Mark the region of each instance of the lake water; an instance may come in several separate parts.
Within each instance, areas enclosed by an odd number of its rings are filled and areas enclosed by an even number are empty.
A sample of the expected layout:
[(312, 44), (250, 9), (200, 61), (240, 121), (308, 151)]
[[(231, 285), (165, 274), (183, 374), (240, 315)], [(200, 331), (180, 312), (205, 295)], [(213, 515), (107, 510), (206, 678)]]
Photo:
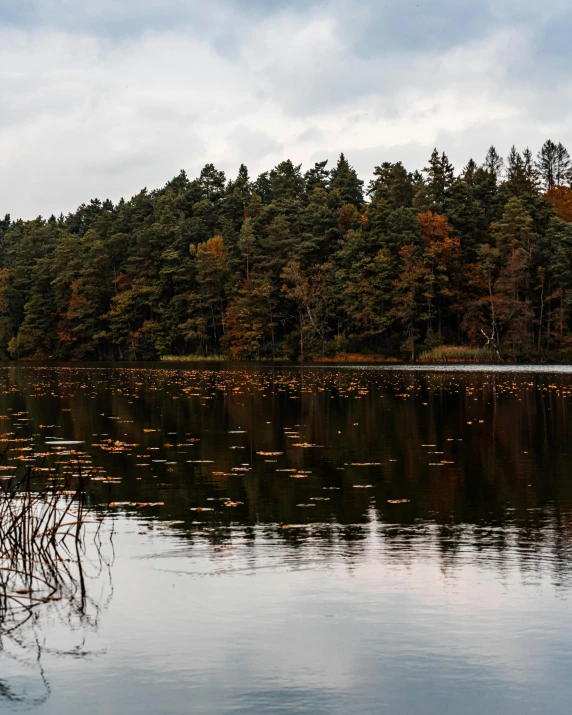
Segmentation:
[(415, 369), (163, 364), (156, 366), (8, 366), (0, 369), (0, 433), (9, 450), (3, 463), (8, 468), (46, 451), (79, 457), (99, 471), (89, 490), (90, 503), (100, 521), (90, 525), (84, 549), (85, 592), (40, 605), (33, 620), (10, 632), (5, 621), (0, 642), (0, 711), (50, 713), (217, 713), (351, 714), (374, 713), (570, 713), (572, 706), (572, 371), (568, 368)]

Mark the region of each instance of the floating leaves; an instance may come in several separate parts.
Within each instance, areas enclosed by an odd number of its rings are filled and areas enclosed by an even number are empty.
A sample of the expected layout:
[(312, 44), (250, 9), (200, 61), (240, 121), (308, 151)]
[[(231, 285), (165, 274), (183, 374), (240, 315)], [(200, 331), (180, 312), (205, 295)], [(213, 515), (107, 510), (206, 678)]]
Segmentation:
[[(18, 470), (28, 467), (47, 483), (57, 478), (56, 467), (70, 475), (93, 468), (93, 503), (132, 511), (168, 495), (169, 514), (183, 511), (190, 522), (188, 502), (196, 504), (193, 510), (215, 508), (217, 524), (195, 521), (205, 532), (221, 523), (241, 524), (253, 518), (259, 523), (290, 521), (292, 503), (300, 502), (306, 508), (331, 500), (332, 519), (349, 523), (362, 521), (365, 502), (370, 510), (374, 499), (396, 505), (408, 502), (404, 499), (387, 499), (387, 491), (407, 484), (412, 495), (419, 489), (419, 513), (401, 512), (409, 518), (447, 512), (456, 501), (449, 482), (459, 474), (461, 489), (465, 489), (464, 467), (468, 456), (458, 433), (471, 438), (471, 447), (484, 436), (464, 429), (468, 423), (498, 425), (490, 420), (494, 395), (520, 399), (535, 391), (541, 399), (561, 397), (567, 407), (572, 396), (568, 379), (472, 376), (460, 378), (454, 371), (432, 376), (424, 372), (344, 369), (289, 366), (200, 369), (187, 368), (93, 367), (50, 368), (22, 366), (26, 379), (0, 374), (6, 402), (0, 407), (5, 431), (0, 437), (7, 452), (0, 473), (2, 488)], [(432, 481), (430, 490), (419, 486), (424, 478)], [(528, 437), (519, 447), (519, 453), (529, 448)], [(443, 411), (445, 406), (458, 410), (452, 416)], [(370, 479), (372, 483), (352, 483), (358, 478)], [(546, 400), (546, 413), (555, 407)], [(33, 403), (29, 412), (19, 408)], [(127, 477), (119, 491), (120, 476)], [(50, 401), (40, 405), (42, 394)], [(353, 489), (366, 490), (360, 497)], [(318, 513), (330, 511), (324, 504)], [(287, 402), (302, 397), (302, 403)], [(98, 400), (85, 404), (89, 396)], [(151, 421), (156, 427), (143, 427)]]
[(164, 506), (164, 502), (135, 502), (123, 501), (121, 502), (112, 502), (106, 505), (111, 508), (122, 507), (128, 506), (138, 508), (149, 507)]

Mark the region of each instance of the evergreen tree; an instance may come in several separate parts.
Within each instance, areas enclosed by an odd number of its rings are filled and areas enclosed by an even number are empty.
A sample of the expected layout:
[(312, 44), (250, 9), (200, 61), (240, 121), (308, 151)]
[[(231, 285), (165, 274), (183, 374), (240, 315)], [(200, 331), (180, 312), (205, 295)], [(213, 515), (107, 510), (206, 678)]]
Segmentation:
[(544, 189), (548, 191), (556, 186), (561, 185), (570, 180), (570, 158), (567, 150), (561, 143), (555, 144), (552, 140), (548, 139), (543, 145), (537, 156), (536, 166)]
[(359, 209), (363, 204), (363, 181), (359, 179), (355, 170), (349, 164), (343, 153), (341, 153), (335, 168), (331, 171), (330, 178), (330, 189), (338, 194), (343, 204), (352, 204)]
[(491, 145), (484, 160), (483, 168), (494, 178), (495, 182), (498, 182), (501, 177), (504, 165), (503, 159), (497, 152), (495, 147)]
[(445, 202), (448, 192), (454, 181), (454, 169), (445, 153), (439, 154), (435, 147), (429, 160), (429, 165), (423, 170), (425, 175), (425, 181), (420, 185), (414, 198), (414, 206), (419, 211), (435, 211), (442, 213), (444, 209)]
[(307, 195), (310, 196), (315, 189), (322, 189), (327, 190), (329, 186), (330, 171), (326, 169), (328, 162), (327, 160), (320, 162), (316, 162), (313, 167), (304, 174), (304, 181)]

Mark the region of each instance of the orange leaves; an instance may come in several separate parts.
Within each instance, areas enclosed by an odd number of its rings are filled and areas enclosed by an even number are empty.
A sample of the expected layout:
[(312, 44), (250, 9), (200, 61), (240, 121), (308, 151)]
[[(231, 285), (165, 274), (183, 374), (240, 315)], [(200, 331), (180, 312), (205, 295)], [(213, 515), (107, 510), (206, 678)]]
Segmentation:
[(112, 502), (107, 505), (111, 508), (115, 508), (125, 506), (129, 506), (137, 508), (163, 506), (165, 502), (133, 502), (123, 501), (121, 502)]
[(452, 229), (448, 222), (446, 216), (428, 211), (427, 212), (419, 213), (417, 218), (421, 229), (422, 238), (425, 245), (436, 257), (440, 257), (442, 262), (451, 262), (459, 257), (460, 249), (460, 243), (458, 238), (451, 236)]
[(220, 235), (216, 235), (208, 240), (206, 243), (202, 243), (197, 246), (197, 253), (208, 251), (215, 260), (223, 260), (226, 255), (226, 251), (223, 239)]
[(123, 273), (120, 273), (116, 278), (111, 281), (116, 287), (118, 291), (122, 291), (127, 289), (131, 285), (131, 281), (129, 277)]
[(420, 226), (423, 239), (428, 244), (444, 240), (450, 236), (452, 230), (448, 223), (446, 216), (431, 211), (427, 211), (418, 214), (417, 218)]
[(325, 446), (323, 445), (313, 444), (305, 442), (303, 443), (296, 443), (292, 444), (292, 447), (307, 448), (322, 448)]
[(347, 232), (353, 228), (357, 228), (359, 224), (363, 222), (364, 218), (353, 204), (345, 204), (340, 210), (338, 217), (338, 226), (343, 233)]
[(572, 222), (572, 189), (564, 186), (555, 186), (546, 193), (546, 197), (553, 205), (558, 216), (563, 220), (568, 222)]

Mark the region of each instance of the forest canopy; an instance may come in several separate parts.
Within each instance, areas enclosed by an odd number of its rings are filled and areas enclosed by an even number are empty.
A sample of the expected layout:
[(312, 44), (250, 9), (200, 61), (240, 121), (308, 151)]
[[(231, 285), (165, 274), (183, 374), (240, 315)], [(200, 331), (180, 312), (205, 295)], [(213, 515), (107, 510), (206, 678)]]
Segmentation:
[(92, 200), (66, 216), (13, 221), (8, 214), (0, 223), (0, 355), (3, 359), (144, 360), (170, 355), (226, 355), (238, 359), (316, 359), (350, 353), (409, 359), (442, 345), (484, 348), (506, 360), (567, 360), (572, 354), (572, 176), (570, 156), (563, 145), (547, 140), (537, 155), (513, 148), (504, 160), (492, 146), (481, 164), (471, 160), (457, 173), (446, 155), (434, 150), (423, 172), (409, 172), (401, 162), (379, 164), (366, 187), (342, 153), (334, 167), (322, 160), (307, 171), (287, 160), (252, 180), (244, 164), (232, 180), (209, 163), (193, 181), (183, 171), (159, 190), (142, 191), (128, 201)]

